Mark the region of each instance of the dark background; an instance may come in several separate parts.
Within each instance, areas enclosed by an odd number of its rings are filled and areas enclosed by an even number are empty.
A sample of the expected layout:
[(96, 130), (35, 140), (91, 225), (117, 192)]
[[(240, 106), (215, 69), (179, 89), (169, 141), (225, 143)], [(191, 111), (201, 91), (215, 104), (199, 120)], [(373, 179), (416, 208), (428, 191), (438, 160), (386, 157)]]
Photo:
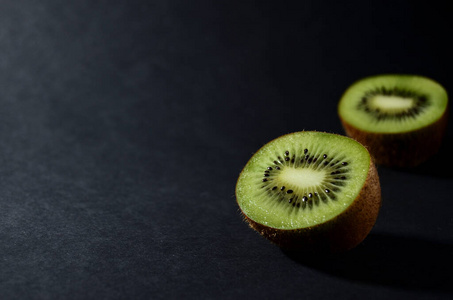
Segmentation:
[(450, 122), (444, 145), (437, 157), (413, 171), (379, 168), (384, 203), (374, 230), (358, 248), (337, 257), (307, 257), (281, 251), (247, 227), (239, 213), (234, 194), (236, 178), (253, 152), (272, 139), (289, 132), (311, 130), (343, 133), (336, 111), (339, 97), (354, 80), (381, 73), (409, 73), (431, 77), (453, 92), (451, 30), (451, 10), (430, 0), (421, 4), (411, 1), (286, 1), (282, 4), (275, 1), (8, 1), (0, 0), (0, 299), (230, 299), (251, 297), (267, 299), (294, 298), (317, 299), (451, 299), (453, 294), (452, 263), (453, 246), (452, 155), (452, 127)]

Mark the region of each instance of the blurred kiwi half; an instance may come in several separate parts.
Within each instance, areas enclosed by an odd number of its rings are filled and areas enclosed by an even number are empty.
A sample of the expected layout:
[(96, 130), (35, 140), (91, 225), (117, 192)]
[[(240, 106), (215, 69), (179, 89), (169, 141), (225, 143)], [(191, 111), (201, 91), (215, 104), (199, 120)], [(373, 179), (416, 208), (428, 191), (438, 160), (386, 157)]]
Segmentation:
[(398, 167), (414, 167), (424, 162), (438, 151), (445, 133), (448, 117), (448, 96), (446, 90), (438, 83), (431, 79), (415, 75), (406, 75), (390, 74), (370, 77), (357, 81), (348, 88), (339, 102), (338, 113), (347, 135), (355, 139), (367, 147), (377, 164)]

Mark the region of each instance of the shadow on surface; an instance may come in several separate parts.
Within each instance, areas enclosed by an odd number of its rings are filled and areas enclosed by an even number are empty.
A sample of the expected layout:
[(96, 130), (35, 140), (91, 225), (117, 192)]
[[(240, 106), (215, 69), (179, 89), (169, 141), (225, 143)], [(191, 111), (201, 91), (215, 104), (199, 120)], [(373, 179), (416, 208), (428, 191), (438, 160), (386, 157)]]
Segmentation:
[(453, 160), (448, 159), (453, 151), (453, 139), (449, 136), (445, 136), (443, 140), (442, 145), (438, 153), (425, 162), (410, 171), (416, 174), (433, 176), (434, 177), (453, 178), (453, 172), (451, 171), (453, 168)]
[(312, 257), (295, 252), (283, 251), (286, 255), (295, 261), (326, 273), (351, 280), (373, 284), (391, 286), (408, 289), (431, 290), (441, 292), (453, 292), (453, 277), (452, 273), (453, 263), (453, 245), (443, 244), (419, 239), (377, 234), (370, 234), (364, 242), (356, 248), (348, 252), (334, 256)]

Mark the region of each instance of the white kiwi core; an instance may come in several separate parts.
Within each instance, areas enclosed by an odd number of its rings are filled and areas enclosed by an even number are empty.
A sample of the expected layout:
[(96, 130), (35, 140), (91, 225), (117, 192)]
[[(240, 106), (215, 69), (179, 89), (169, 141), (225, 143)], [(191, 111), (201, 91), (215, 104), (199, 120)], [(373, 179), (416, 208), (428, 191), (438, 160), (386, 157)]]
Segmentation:
[(414, 99), (410, 98), (406, 98), (395, 96), (390, 96), (378, 95), (371, 98), (370, 101), (370, 106), (376, 109), (381, 109), (379, 110), (389, 112), (396, 113), (406, 111), (414, 106)]
[(326, 176), (325, 172), (323, 171), (305, 168), (306, 169), (297, 168), (299, 169), (293, 168), (285, 168), (279, 175), (278, 180), (286, 183), (291, 186), (296, 186), (302, 189), (320, 185), (324, 180)]

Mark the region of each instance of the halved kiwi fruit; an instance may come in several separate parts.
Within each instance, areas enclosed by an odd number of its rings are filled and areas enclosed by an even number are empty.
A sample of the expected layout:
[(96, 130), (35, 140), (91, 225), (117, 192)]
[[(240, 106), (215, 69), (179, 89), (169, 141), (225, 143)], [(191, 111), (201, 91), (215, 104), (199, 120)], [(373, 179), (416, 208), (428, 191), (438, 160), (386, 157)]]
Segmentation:
[(339, 252), (353, 248), (365, 238), (374, 225), (378, 215), (381, 201), (380, 185), (376, 169), (366, 148), (356, 141), (347, 137), (333, 134), (309, 131), (288, 134), (280, 137), (263, 146), (248, 162), (239, 176), (236, 187), (236, 199), (243, 215), (253, 229), (282, 248), (312, 252)]
[(380, 75), (363, 79), (355, 83), (346, 90), (339, 103), (338, 112), (347, 135), (355, 139), (367, 147), (374, 158), (376, 163), (389, 166), (406, 167), (416, 166), (425, 161), (431, 156), (437, 152), (440, 147), (446, 128), (448, 116), (448, 96), (444, 88), (438, 83), (428, 78), (414, 75)]

